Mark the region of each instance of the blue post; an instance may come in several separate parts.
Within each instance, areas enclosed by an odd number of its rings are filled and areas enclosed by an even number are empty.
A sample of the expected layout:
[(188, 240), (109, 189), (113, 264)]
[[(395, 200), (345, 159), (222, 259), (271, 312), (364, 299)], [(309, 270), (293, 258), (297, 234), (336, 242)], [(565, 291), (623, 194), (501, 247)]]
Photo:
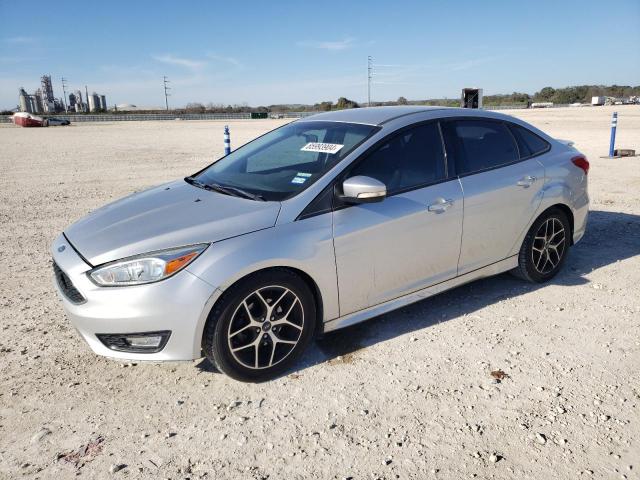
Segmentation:
[(611, 133), (610, 140), (609, 157), (612, 158), (614, 157), (615, 138), (616, 134), (617, 122), (617, 112), (613, 112), (611, 123)]
[(229, 127), (225, 124), (224, 131), (224, 150), (225, 156), (231, 154), (230, 137)]

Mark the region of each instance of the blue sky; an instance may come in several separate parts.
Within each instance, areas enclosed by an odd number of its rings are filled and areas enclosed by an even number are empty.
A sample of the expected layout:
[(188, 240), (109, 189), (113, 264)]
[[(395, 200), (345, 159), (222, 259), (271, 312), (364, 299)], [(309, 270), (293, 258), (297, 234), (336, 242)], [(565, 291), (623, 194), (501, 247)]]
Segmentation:
[(61, 96), (60, 76), (66, 77), (71, 89), (81, 88), (106, 94), (109, 104), (126, 103), (148, 106), (164, 105), (162, 76), (167, 74), (173, 85), (171, 105), (182, 106), (189, 102), (234, 104), (313, 103), (345, 96), (358, 101), (366, 101), (366, 55), (373, 55), (375, 67), (372, 100), (393, 100), (402, 95), (410, 99), (457, 97), (462, 86), (483, 86), (486, 94), (519, 91), (531, 93), (547, 85), (558, 87), (579, 84), (640, 84), (640, 0), (580, 1), (375, 1), (229, 1), (225, 2), (181, 1), (44, 2), (33, 0), (23, 2), (0, 0), (0, 109), (17, 105), (17, 90), (21, 85), (31, 92), (38, 87), (40, 74), (52, 74), (56, 96)]

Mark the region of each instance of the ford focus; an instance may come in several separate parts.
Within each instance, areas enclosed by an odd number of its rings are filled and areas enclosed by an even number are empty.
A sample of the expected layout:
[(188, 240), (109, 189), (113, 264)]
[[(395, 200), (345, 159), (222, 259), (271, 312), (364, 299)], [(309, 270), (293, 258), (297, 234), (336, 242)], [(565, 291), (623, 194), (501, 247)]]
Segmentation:
[(189, 360), (206, 356), (221, 372), (241, 381), (265, 381), (289, 369), (315, 336), (349, 326), (479, 278), (510, 271), (528, 282), (547, 282), (561, 270), (570, 249), (585, 233), (589, 202), (587, 188), (588, 160), (567, 141), (557, 140), (517, 118), (481, 110), (416, 107), (380, 107), (323, 113), (287, 124), (252, 141), (196, 173), (170, 183), (139, 192), (98, 209), (64, 230), (52, 245), (55, 284), (68, 317), (95, 354), (130, 360)]

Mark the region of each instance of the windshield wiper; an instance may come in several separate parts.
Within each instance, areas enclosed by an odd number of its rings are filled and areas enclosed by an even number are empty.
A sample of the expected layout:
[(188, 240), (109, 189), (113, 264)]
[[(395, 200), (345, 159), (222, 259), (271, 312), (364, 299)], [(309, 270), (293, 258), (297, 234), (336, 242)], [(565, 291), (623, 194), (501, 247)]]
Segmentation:
[(253, 194), (236, 187), (224, 186), (216, 183), (208, 184), (200, 181), (194, 177), (188, 176), (190, 177), (185, 177), (185, 181), (195, 186), (206, 190), (213, 191), (227, 195), (245, 198), (258, 201), (268, 201), (261, 195)]
[(212, 188), (218, 189), (222, 191), (230, 192), (242, 197), (258, 201), (267, 201), (265, 197), (261, 195), (252, 193), (241, 189), (237, 187), (234, 187), (225, 185), (225, 186), (217, 184), (211, 184)]

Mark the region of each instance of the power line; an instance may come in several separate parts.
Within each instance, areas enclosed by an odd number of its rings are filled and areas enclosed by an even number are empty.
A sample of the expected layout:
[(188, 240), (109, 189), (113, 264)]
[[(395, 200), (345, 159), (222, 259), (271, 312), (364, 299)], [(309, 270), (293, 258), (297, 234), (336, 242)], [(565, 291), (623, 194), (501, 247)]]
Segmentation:
[(170, 96), (171, 95), (167, 92), (172, 88), (170, 87), (168, 87), (168, 83), (170, 83), (170, 82), (167, 77), (168, 76), (163, 76), (164, 89), (165, 101), (166, 110), (168, 111), (169, 110), (168, 103), (168, 96)]

